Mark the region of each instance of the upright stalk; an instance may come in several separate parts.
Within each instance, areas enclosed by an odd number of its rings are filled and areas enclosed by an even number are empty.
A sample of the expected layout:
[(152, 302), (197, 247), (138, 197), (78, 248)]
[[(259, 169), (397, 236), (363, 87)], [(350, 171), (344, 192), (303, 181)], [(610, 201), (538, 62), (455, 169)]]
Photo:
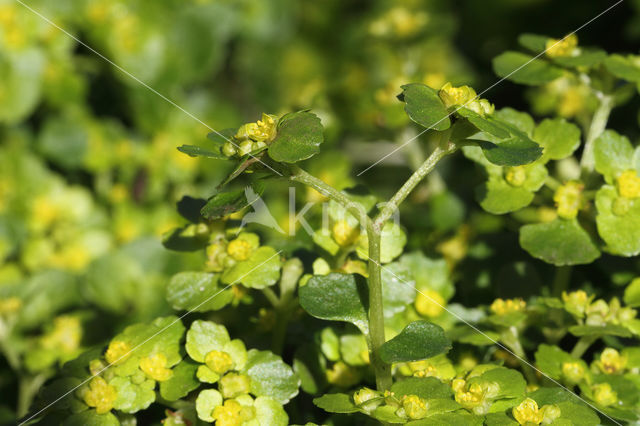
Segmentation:
[(371, 362), (375, 372), (377, 389), (381, 391), (389, 389), (392, 383), (391, 366), (380, 359), (379, 352), (381, 347), (385, 342), (384, 318), (382, 288), (380, 256), (381, 256), (381, 232), (370, 223), (367, 227), (368, 244), (369, 306), (369, 323)]
[(590, 172), (594, 170), (595, 165), (594, 148), (594, 141), (602, 134), (606, 127), (610, 113), (614, 105), (614, 99), (612, 96), (598, 93), (599, 103), (598, 107), (594, 114), (587, 133), (584, 150), (580, 161), (582, 170), (586, 172)]

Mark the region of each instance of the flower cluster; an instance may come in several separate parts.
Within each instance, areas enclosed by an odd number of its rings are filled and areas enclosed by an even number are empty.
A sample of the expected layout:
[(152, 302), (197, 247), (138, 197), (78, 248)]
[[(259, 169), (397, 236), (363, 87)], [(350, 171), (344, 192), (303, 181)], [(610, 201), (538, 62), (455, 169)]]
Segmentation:
[(495, 108), (487, 99), (479, 98), (474, 89), (466, 85), (457, 87), (452, 86), (448, 81), (438, 92), (439, 96), (446, 108), (458, 108), (463, 107), (473, 111), (482, 116), (493, 114)]
[(227, 141), (222, 148), (222, 153), (228, 157), (238, 157), (242, 158), (246, 155), (266, 147), (276, 137), (277, 127), (277, 116), (262, 113), (262, 119), (255, 122), (245, 124), (241, 126), (233, 137), (233, 141)]

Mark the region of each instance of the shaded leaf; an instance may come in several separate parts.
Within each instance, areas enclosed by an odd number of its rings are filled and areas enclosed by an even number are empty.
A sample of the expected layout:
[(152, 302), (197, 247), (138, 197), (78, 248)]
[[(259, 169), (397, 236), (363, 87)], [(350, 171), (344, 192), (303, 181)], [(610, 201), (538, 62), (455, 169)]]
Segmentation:
[(449, 117), (449, 113), (440, 99), (437, 90), (423, 84), (414, 83), (401, 86), (403, 91), (400, 96), (402, 101), (405, 102), (405, 110), (412, 121), (428, 129), (434, 129), (440, 131), (448, 129), (451, 124)]
[(198, 146), (190, 145), (183, 145), (177, 148), (180, 152), (184, 153), (192, 157), (204, 157), (208, 158), (228, 160), (230, 158), (219, 152), (217, 152), (203, 148)]
[(415, 361), (433, 357), (440, 354), (448, 352), (451, 347), (451, 343), (446, 337), (443, 329), (439, 326), (424, 320), (411, 322), (394, 338), (384, 343), (380, 349), (380, 356), (383, 361), (390, 364), (393, 363)]
[(186, 310), (198, 312), (203, 312), (220, 309), (230, 303), (233, 298), (233, 292), (231, 289), (223, 290), (218, 284), (218, 275), (202, 272), (180, 272), (172, 277), (167, 287), (166, 294), (167, 300), (175, 310)]
[(348, 322), (354, 324), (366, 335), (368, 334), (368, 289), (366, 281), (359, 275), (351, 275), (335, 273), (323, 276), (312, 276), (306, 284), (299, 289), (300, 305), (311, 315), (319, 319)]
[(194, 390), (199, 387), (200, 383), (196, 378), (196, 374), (199, 364), (196, 363), (188, 359), (183, 359), (173, 370), (173, 375), (167, 380), (160, 383), (159, 390), (163, 399), (170, 401), (175, 401), (184, 397)]
[(557, 219), (551, 222), (525, 225), (520, 228), (520, 245), (532, 256), (553, 264), (557, 266), (565, 265), (588, 264), (600, 256), (600, 252), (591, 239), (587, 232), (580, 226), (576, 220), (569, 220)]
[(555, 66), (543, 60), (534, 58), (526, 54), (511, 51), (507, 51), (493, 59), (493, 68), (495, 73), (499, 76), (510, 80), (517, 83), (529, 85), (541, 85), (552, 81), (562, 76), (562, 69)]
[(225, 192), (219, 192), (208, 200), (206, 204), (201, 210), (202, 216), (209, 220), (219, 219), (247, 207), (253, 201), (254, 196), (261, 196), (264, 190), (264, 186), (261, 182), (257, 181), (243, 189)]
[(316, 154), (320, 151), (320, 146), (324, 140), (323, 131), (323, 127), (319, 118), (313, 113), (302, 111), (288, 114), (282, 117), (279, 122), (276, 138), (272, 141), (268, 149), (268, 153), (271, 158), (276, 161), (290, 163), (295, 163), (309, 158)]
[(286, 404), (289, 400), (297, 395), (300, 384), (300, 380), (291, 367), (282, 361), (280, 357), (269, 351), (260, 351), (253, 349), (248, 352), (248, 358), (242, 373), (248, 375), (251, 379), (251, 393), (257, 396), (267, 396), (277, 401), (281, 404)]
[(354, 413), (360, 411), (352, 401), (351, 396), (343, 393), (334, 393), (332, 394), (326, 394), (313, 400), (313, 403), (318, 407), (330, 413)]

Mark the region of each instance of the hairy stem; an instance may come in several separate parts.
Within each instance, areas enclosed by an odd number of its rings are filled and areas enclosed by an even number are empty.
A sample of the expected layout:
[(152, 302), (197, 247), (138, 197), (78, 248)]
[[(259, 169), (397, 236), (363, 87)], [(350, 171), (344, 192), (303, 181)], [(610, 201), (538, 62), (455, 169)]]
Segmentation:
[(369, 285), (369, 328), (371, 347), (371, 354), (370, 359), (375, 372), (377, 390), (382, 391), (389, 389), (392, 383), (391, 366), (380, 359), (379, 352), (381, 347), (385, 342), (384, 318), (382, 288), (380, 256), (381, 254), (381, 237), (380, 232), (371, 224), (367, 227), (368, 241), (368, 255), (369, 259), (368, 263)]
[(593, 116), (586, 138), (584, 150), (580, 161), (582, 170), (588, 172), (593, 171), (595, 166), (594, 149), (594, 142), (602, 133), (605, 129), (608, 121), (609, 116), (614, 105), (614, 97), (598, 93), (599, 103), (598, 107)]
[(455, 151), (458, 148), (452, 143), (448, 142), (448, 132), (445, 132), (443, 141), (411, 176), (385, 205), (374, 220), (374, 226), (380, 230), (384, 223), (392, 216), (399, 206), (408, 196), (412, 191), (435, 167), (440, 160), (447, 155)]

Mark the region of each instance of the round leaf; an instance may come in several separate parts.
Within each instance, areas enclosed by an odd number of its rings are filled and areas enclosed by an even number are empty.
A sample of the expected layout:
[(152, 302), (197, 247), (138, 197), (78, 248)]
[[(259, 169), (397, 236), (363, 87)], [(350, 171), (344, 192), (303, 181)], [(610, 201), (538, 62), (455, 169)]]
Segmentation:
[[(596, 221), (598, 232), (607, 245), (606, 249), (614, 254), (624, 256), (634, 256), (640, 253), (640, 199), (635, 199), (629, 200), (619, 197), (615, 188), (605, 184), (596, 194), (596, 204), (597, 212)], [(627, 205), (625, 213), (618, 212), (615, 207), (617, 203), (624, 203)]]
[(558, 266), (566, 265), (587, 264), (599, 257), (600, 253), (588, 234), (575, 220), (556, 219), (552, 222), (526, 225), (520, 228), (520, 245), (532, 256)]
[(215, 419), (211, 416), (215, 408), (222, 405), (223, 401), (223, 397), (217, 390), (213, 389), (207, 389), (200, 392), (195, 402), (196, 409), (198, 418), (206, 422), (214, 422)]
[(217, 324), (209, 321), (195, 320), (187, 333), (185, 348), (189, 356), (195, 361), (203, 363), (206, 355), (213, 350), (221, 350), (226, 344), (230, 342), (230, 338), (226, 328), (222, 325)]
[(634, 150), (628, 138), (619, 134), (612, 130), (605, 130), (594, 142), (594, 151), (595, 167), (597, 171), (607, 178), (609, 182), (620, 173), (633, 167)]
[(267, 246), (262, 246), (253, 252), (247, 260), (239, 262), (230, 268), (224, 271), (220, 281), (226, 284), (231, 284), (240, 283), (249, 288), (262, 289), (275, 284), (278, 280), (280, 276), (281, 260), (274, 248)]
[(561, 69), (545, 61), (538, 59), (534, 59), (530, 56), (519, 52), (507, 51), (493, 59), (493, 71), (499, 76), (510, 80), (517, 83), (528, 85), (541, 85), (552, 81), (562, 76), (563, 73)]
[(445, 353), (451, 348), (451, 344), (445, 335), (443, 329), (439, 326), (423, 320), (421, 321), (415, 321), (406, 326), (396, 337), (384, 343), (380, 349), (380, 356), (383, 361), (387, 363), (407, 362), (420, 360), (433, 357), (440, 354)]
[(260, 351), (253, 349), (248, 352), (248, 360), (242, 372), (251, 378), (251, 393), (257, 396), (267, 396), (277, 401), (281, 404), (285, 404), (292, 398), (298, 394), (298, 389), (300, 385), (300, 380), (289, 365), (283, 362), (281, 358), (269, 351)]
[(334, 393), (330, 394), (326, 394), (313, 400), (313, 403), (324, 410), (331, 413), (354, 413), (359, 411), (349, 395), (342, 393)]
[(423, 84), (414, 83), (402, 86), (403, 91), (401, 98), (405, 103), (405, 110), (412, 121), (428, 129), (434, 129), (440, 131), (448, 129), (451, 124), (448, 112), (438, 95), (438, 91), (430, 87)]
[(302, 286), (299, 291), (300, 304), (309, 314), (319, 319), (348, 322), (357, 326), (364, 334), (368, 334), (368, 288), (364, 278), (359, 275), (351, 275), (336, 273), (332, 273), (324, 276), (317, 275), (310, 278), (306, 285)]
[(217, 285), (218, 279), (218, 275), (201, 272), (181, 272), (172, 277), (167, 287), (166, 294), (166, 298), (173, 308), (177, 310), (188, 310), (198, 312), (203, 312), (220, 309), (230, 303), (233, 298), (232, 289), (224, 290)]
[(568, 157), (577, 149), (580, 144), (580, 130), (577, 126), (563, 119), (560, 118), (556, 119), (544, 119), (536, 128), (533, 135), (533, 139), (544, 149), (543, 154), (545, 158), (556, 160), (562, 159)]
[(323, 128), (320, 119), (314, 114), (302, 111), (285, 115), (280, 119), (276, 137), (269, 146), (268, 153), (272, 159), (279, 162), (294, 163), (307, 159), (318, 153), (320, 150), (319, 146), (324, 141), (323, 132)]

